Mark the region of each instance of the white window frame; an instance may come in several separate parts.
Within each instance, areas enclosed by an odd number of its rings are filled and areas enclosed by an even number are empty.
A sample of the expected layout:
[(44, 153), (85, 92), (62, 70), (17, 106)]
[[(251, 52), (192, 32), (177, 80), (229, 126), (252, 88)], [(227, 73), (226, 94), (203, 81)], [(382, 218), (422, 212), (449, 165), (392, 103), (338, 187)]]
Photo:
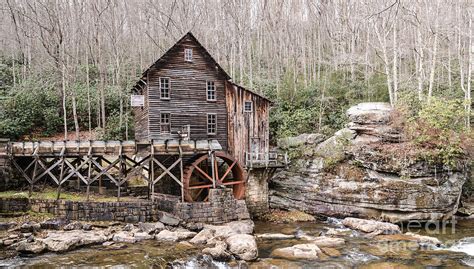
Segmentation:
[(184, 51), (184, 60), (187, 62), (192, 62), (193, 60), (193, 49), (191, 48), (185, 48)]
[[(161, 100), (170, 100), (171, 92), (171, 81), (169, 77), (159, 77), (159, 95)], [(163, 97), (162, 94), (162, 89), (163, 91), (162, 84), (162, 79), (167, 79), (168, 83), (167, 82), (168, 86), (167, 91), (168, 91), (168, 95), (167, 97)]]
[[(244, 104), (244, 112), (249, 113), (253, 112), (253, 101), (245, 101)], [(247, 104), (250, 104), (250, 110), (247, 110)]]
[[(206, 81), (206, 100), (209, 101), (217, 101), (217, 91), (215, 83), (215, 81)], [(213, 92), (214, 99), (210, 99), (209, 97), (209, 93), (212, 92)], [(210, 91), (210, 86), (209, 88), (210, 83), (212, 83), (212, 88)]]
[[(207, 113), (206, 121), (207, 125), (206, 123), (207, 134), (210, 135), (216, 135), (217, 133), (217, 114), (215, 113)], [(215, 125), (214, 126), (214, 132), (209, 132), (209, 128), (211, 124)], [(214, 116), (214, 123), (212, 123), (209, 122), (210, 116)]]
[[(160, 134), (171, 134), (171, 113), (167, 112), (160, 112)], [(162, 120), (162, 116), (164, 115), (168, 115), (168, 123), (163, 123)], [(163, 132), (163, 130), (162, 126), (165, 126), (163, 125), (168, 125), (169, 127), (169, 131), (167, 132)]]

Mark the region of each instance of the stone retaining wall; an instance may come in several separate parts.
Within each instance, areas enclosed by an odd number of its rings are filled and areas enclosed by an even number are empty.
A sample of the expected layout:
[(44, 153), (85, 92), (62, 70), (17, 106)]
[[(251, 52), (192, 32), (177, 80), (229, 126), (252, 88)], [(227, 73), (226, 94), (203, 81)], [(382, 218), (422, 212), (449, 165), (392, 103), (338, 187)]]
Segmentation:
[(129, 202), (86, 202), (59, 200), (60, 201), (48, 200), (34, 200), (31, 204), (31, 210), (35, 212), (44, 213), (49, 213), (61, 218), (72, 220), (103, 221), (116, 221), (133, 223), (138, 222), (156, 221), (161, 217), (162, 213), (158, 208), (157, 204), (151, 201)]
[(96, 221), (116, 221), (133, 223), (140, 222), (156, 221), (160, 219), (164, 212), (172, 213), (187, 222), (219, 223), (223, 223), (235, 220), (249, 219), (249, 214), (245, 202), (246, 201), (234, 199), (231, 189), (216, 189), (210, 191), (209, 202), (189, 203), (180, 203), (175, 198), (171, 198), (165, 195), (156, 195), (154, 201), (143, 200), (139, 201), (115, 202), (91, 202), (79, 201), (57, 200), (33, 199), (30, 201), (26, 198), (0, 198), (0, 213), (9, 213), (30, 211), (41, 213), (50, 213), (57, 217), (73, 220)]
[(29, 210), (30, 210), (30, 206), (29, 201), (27, 198), (0, 198), (0, 213), (6, 213), (21, 212), (25, 212)]
[(246, 201), (248, 209), (252, 217), (259, 217), (269, 212), (269, 203), (268, 198), (269, 192), (269, 188), (267, 180), (269, 176), (267, 174), (267, 169), (253, 169), (249, 172), (249, 176), (246, 187)]
[(224, 223), (236, 220), (249, 219), (250, 217), (246, 204), (244, 200), (236, 200), (233, 195), (232, 190), (233, 189), (228, 188), (224, 189), (210, 189), (209, 198), (208, 202), (184, 203), (177, 203), (175, 210), (176, 215), (187, 222), (220, 223)]

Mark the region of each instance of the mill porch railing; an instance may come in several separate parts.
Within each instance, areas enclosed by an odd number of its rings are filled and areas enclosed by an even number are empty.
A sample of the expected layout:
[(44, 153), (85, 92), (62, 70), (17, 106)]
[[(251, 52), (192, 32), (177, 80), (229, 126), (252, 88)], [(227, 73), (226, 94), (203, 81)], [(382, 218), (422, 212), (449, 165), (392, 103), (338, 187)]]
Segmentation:
[(285, 152), (283, 153), (275, 151), (271, 151), (267, 152), (245, 152), (245, 166), (248, 168), (272, 168), (270, 167), (277, 168), (283, 168), (287, 166), (289, 162), (288, 154)]

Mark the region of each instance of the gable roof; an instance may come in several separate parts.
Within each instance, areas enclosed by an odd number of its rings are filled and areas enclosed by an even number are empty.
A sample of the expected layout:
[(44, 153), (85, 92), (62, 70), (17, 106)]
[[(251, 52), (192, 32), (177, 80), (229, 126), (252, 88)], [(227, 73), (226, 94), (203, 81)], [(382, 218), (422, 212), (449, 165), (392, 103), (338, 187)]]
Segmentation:
[(134, 87), (131, 90), (138, 93), (138, 89), (143, 87), (147, 82), (147, 73), (154, 67), (159, 68), (167, 62), (163, 60), (168, 54), (176, 49), (183, 42), (189, 37), (204, 53), (204, 57), (208, 59), (224, 77), (228, 81), (232, 84), (239, 87), (268, 101), (272, 104), (272, 101), (265, 97), (255, 92), (236, 84), (231, 81), (232, 78), (225, 71), (217, 62), (205, 48), (196, 38), (191, 32), (188, 32), (171, 47), (157, 60), (148, 68), (143, 72), (141, 77)]

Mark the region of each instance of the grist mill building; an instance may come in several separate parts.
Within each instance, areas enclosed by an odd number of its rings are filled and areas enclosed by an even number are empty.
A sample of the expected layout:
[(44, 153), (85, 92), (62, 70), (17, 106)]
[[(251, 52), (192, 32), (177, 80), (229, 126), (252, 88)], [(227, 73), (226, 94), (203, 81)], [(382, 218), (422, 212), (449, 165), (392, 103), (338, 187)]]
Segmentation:
[[(116, 221), (116, 216), (127, 216), (140, 221), (154, 219), (155, 214), (149, 212), (157, 209), (175, 213), (185, 220), (208, 222), (221, 222), (248, 217), (247, 207), (255, 215), (268, 209), (268, 187), (267, 180), (274, 171), (286, 163), (286, 157), (270, 151), (269, 138), (269, 113), (271, 101), (256, 92), (233, 83), (230, 77), (191, 33), (187, 33), (144, 72), (133, 88), (131, 100), (135, 119), (135, 140), (131, 141), (0, 141), (0, 164), (4, 167), (12, 167), (30, 185), (30, 194), (41, 180), (57, 187), (59, 197), (61, 189), (74, 185), (77, 190), (86, 192), (88, 197), (91, 189), (103, 187), (103, 181), (116, 188), (118, 201), (126, 189), (131, 178), (141, 178), (146, 184), (148, 201), (143, 210), (138, 210), (137, 205), (125, 206), (121, 203), (111, 203), (118, 214), (108, 212), (108, 206), (74, 206), (70, 208), (88, 208), (86, 212), (69, 212), (66, 206), (61, 206), (66, 216), (81, 216), (86, 219), (107, 216)], [(58, 212), (58, 204), (40, 201), (44, 212)], [(140, 212), (144, 216), (136, 217), (134, 212)]]
[[(276, 163), (271, 164), (270, 159), (275, 159), (276, 155), (272, 156), (269, 152), (269, 113), (271, 101), (263, 96), (232, 82), (231, 78), (195, 37), (192, 33), (187, 33), (152, 65), (146, 70), (133, 89), (135, 93), (143, 96), (143, 106), (134, 108), (135, 122), (135, 139), (148, 141), (153, 140), (183, 139), (217, 141), (221, 148), (217, 153), (218, 166), (233, 167), (231, 178), (238, 181), (227, 180), (228, 176), (222, 183), (217, 177), (217, 184), (233, 187), (236, 198), (243, 198), (247, 177), (247, 172), (244, 168), (261, 166), (274, 167)], [(194, 179), (196, 167), (203, 164), (207, 169), (198, 169), (204, 171), (213, 170), (208, 164), (211, 160), (204, 156), (197, 157), (193, 156), (185, 169), (183, 179), (187, 188), (192, 188), (202, 186), (210, 187), (212, 183), (211, 178), (213, 173), (207, 173), (208, 178), (199, 171)], [(219, 172), (227, 173), (221, 169), (215, 169), (215, 176), (219, 177)], [(195, 200), (190, 194), (186, 200)]]
[(202, 140), (217, 140), (224, 150), (244, 165), (246, 152), (268, 152), (269, 146), (269, 111), (271, 103), (268, 99), (250, 90), (233, 83), (230, 77), (191, 33), (187, 33), (149, 68), (145, 72), (134, 88), (135, 92), (144, 96), (144, 107), (134, 108), (135, 120), (135, 139), (140, 140), (163, 139), (182, 139), (181, 133), (189, 134), (189, 139)]

